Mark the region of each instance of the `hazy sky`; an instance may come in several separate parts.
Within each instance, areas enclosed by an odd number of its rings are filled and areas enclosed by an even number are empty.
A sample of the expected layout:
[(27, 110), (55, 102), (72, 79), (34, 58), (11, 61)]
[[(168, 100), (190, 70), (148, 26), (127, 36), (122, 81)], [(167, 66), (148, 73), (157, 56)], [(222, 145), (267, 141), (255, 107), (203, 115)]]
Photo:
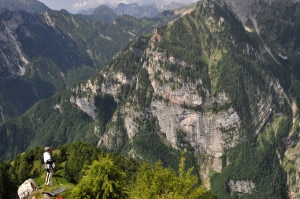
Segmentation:
[[(175, 0), (39, 0), (39, 1), (44, 3), (45, 5), (54, 10), (66, 9), (70, 12), (77, 12), (77, 11), (86, 9), (90, 8), (94, 8), (100, 5), (106, 4), (115, 5), (119, 4), (120, 3), (127, 3), (125, 4), (133, 3), (137, 3), (140, 5), (146, 5), (154, 3), (160, 3), (167, 4)], [(176, 2), (184, 3), (197, 2), (197, 0), (177, 0), (178, 1)]]

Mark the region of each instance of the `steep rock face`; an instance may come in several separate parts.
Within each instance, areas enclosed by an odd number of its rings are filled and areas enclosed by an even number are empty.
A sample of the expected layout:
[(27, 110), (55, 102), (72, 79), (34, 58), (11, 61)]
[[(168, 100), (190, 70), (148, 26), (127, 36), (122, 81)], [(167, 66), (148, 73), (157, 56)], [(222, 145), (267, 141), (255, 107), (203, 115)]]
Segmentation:
[(300, 2), (299, 0), (253, 0), (249, 1), (237, 0), (221, 0), (223, 1), (232, 8), (234, 12), (239, 18), (243, 23), (246, 23), (248, 19), (254, 16), (260, 11), (257, 10), (262, 10), (265, 8), (260, 5), (266, 4), (264, 5), (269, 5), (269, 6), (275, 3), (281, 2), (287, 4), (287, 3)]
[[(23, 49), (19, 41), (17, 36), (16, 31), (19, 27), (24, 21), (24, 20), (20, 14), (16, 14), (11, 16), (5, 16), (9, 19), (7, 20), (1, 20), (0, 23), (1, 28), (0, 35), (0, 39), (1, 47), (0, 49), (1, 57), (3, 57), (0, 62), (0, 79), (6, 78), (10, 78), (12, 76), (19, 75), (23, 76), (26, 71), (26, 67), (29, 63), (29, 62), (22, 50)], [(4, 56), (8, 54), (10, 55), (8, 56)]]
[(276, 63), (283, 66), (290, 65), (291, 69), (295, 71), (295, 75), (299, 80), (299, 71), (298, 62), (294, 63), (293, 57), (300, 52), (298, 37), (299, 28), (299, 12), (295, 11), (300, 8), (299, 0), (286, 1), (286, 0), (245, 1), (237, 0), (232, 1), (228, 0), (223, 0), (242, 22), (246, 30), (250, 32), (255, 32), (259, 38), (263, 45), (261, 49), (261, 54), (269, 54)]
[(299, 156), (300, 154), (299, 152), (300, 148), (300, 144), (298, 143), (295, 147), (288, 149), (285, 155), (286, 155), (286, 158), (283, 164), (287, 173), (287, 186), (289, 187), (288, 191), (291, 199), (296, 199), (300, 197), (300, 189), (299, 191), (300, 183), (300, 160)]
[[(166, 89), (164, 88), (158, 88), (159, 92), (154, 91), (156, 96), (160, 96), (165, 100), (169, 100), (169, 102), (154, 99), (151, 103), (151, 107), (150, 112), (153, 117), (157, 118), (161, 133), (166, 135), (166, 139), (169, 141), (173, 148), (178, 148), (183, 140), (178, 139), (178, 132), (184, 132), (183, 139), (189, 142), (197, 154), (201, 154), (219, 158), (222, 156), (224, 148), (229, 148), (234, 146), (241, 138), (238, 133), (240, 126), (240, 119), (236, 112), (231, 107), (227, 110), (216, 113), (209, 111), (200, 112), (191, 109), (187, 109), (182, 107), (184, 103), (188, 105), (195, 106), (199, 105), (199, 100), (195, 102), (191, 97), (187, 99), (180, 97), (176, 101), (176, 97), (173, 98), (169, 96), (178, 96), (178, 93), (186, 93), (187, 97), (190, 90), (184, 87), (179, 90)], [(124, 123), (128, 139), (133, 139), (139, 130), (139, 124), (136, 119), (144, 117), (144, 114), (134, 109), (131, 105), (122, 107), (122, 114), (124, 119)], [(94, 118), (95, 114), (94, 109), (93, 100), (94, 94), (88, 90), (96, 90), (89, 87), (93, 84), (85, 84), (80, 88), (80, 93), (76, 98), (72, 97), (70, 101), (77, 104), (79, 108)], [(124, 75), (120, 74), (114, 75), (109, 73), (109, 81), (101, 83), (101, 92), (116, 97), (121, 86), (130, 83), (124, 79)], [(110, 150), (117, 148), (121, 145), (123, 133), (113, 127), (105, 133), (99, 140), (98, 145)], [(221, 104), (228, 103), (229, 99), (224, 92), (216, 98), (210, 100), (206, 100), (208, 107), (212, 106), (211, 101)], [(220, 171), (220, 165), (216, 165), (216, 170)], [(195, 95), (195, 98), (201, 99), (201, 97)], [(107, 75), (103, 74), (104, 78)], [(73, 92), (78, 93), (78, 90)], [(115, 123), (113, 118), (112, 123)], [(88, 98), (84, 96), (89, 96)]]
[[(76, 104), (82, 111), (86, 113), (95, 120), (96, 118), (96, 108), (94, 98), (97, 93), (98, 86), (97, 88), (94, 81), (93, 84), (91, 80), (89, 80), (85, 83), (87, 84), (82, 84), (72, 89), (72, 92), (75, 93), (75, 97), (73, 94), (70, 98), (70, 102)], [(76, 94), (80, 94), (79, 93), (83, 94), (83, 96), (77, 97)]]
[(157, 101), (152, 101), (152, 114), (157, 117), (161, 131), (166, 135), (167, 140), (171, 143), (174, 148), (177, 148), (183, 140), (179, 140), (178, 136), (179, 132), (183, 133), (183, 139), (189, 142), (197, 154), (201, 154), (217, 158), (222, 156), (224, 148), (228, 148), (232, 147), (241, 139), (238, 133), (240, 119), (235, 111), (231, 109), (215, 114), (208, 112), (201, 113), (183, 108), (178, 105), (172, 105), (165, 102)]
[[(289, 77), (282, 75), (287, 72), (283, 69), (287, 69), (291, 71), (291, 75), (297, 85), (299, 78), (299, 64), (298, 57), (300, 51), (298, 37), (299, 39), (299, 12), (294, 11), (300, 9), (299, 0), (286, 1), (284, 0), (260, 1), (225, 0), (225, 1), (243, 23), (247, 31), (250, 26), (263, 44), (261, 54), (269, 54), (274, 62), (282, 67), (275, 69), (279, 71), (280, 75), (277, 75), (278, 81), (273, 82), (272, 88), (276, 90), (282, 90), (280, 84), (286, 86)], [(299, 175), (299, 153), (297, 152), (299, 149), (299, 125), (299, 110), (296, 104), (299, 106), (299, 102), (295, 102), (299, 97), (296, 98), (282, 95), (282, 97), (288, 99), (291, 105), (293, 114), (288, 117), (293, 117), (293, 128), (291, 128), (289, 136), (286, 140), (285, 143), (287, 149), (285, 155), (282, 165), (287, 174), (287, 183), (289, 195), (289, 198), (299, 198), (300, 194), (299, 187), (300, 182)], [(294, 91), (299, 93), (299, 87)], [(298, 94), (293, 94), (293, 96), (298, 96)], [(293, 86), (289, 89), (293, 90)]]
[(105, 80), (106, 81), (102, 82), (100, 88), (102, 92), (113, 96), (116, 98), (117, 98), (118, 93), (120, 90), (120, 86), (123, 85), (127, 85), (131, 83), (132, 79), (128, 79), (125, 74), (121, 73), (117, 73), (110, 71), (107, 73), (101, 73), (101, 74)]
[[(188, 64), (183, 61), (175, 60), (175, 57), (166, 58), (163, 54), (153, 50), (153, 48), (149, 48), (146, 52), (149, 59), (144, 65), (148, 72), (150, 81), (154, 91), (154, 95), (163, 99), (164, 101), (153, 100), (151, 104), (152, 113), (158, 120), (162, 132), (166, 135), (167, 139), (172, 145), (176, 149), (179, 142), (177, 135), (179, 131), (185, 132), (184, 139), (187, 140), (195, 150), (196, 153), (203, 154), (214, 157), (222, 157), (223, 149), (234, 146), (240, 138), (238, 132), (240, 129), (240, 119), (236, 112), (232, 109), (230, 109), (216, 113), (212, 113), (211, 111), (203, 111), (201, 112), (181, 107), (184, 105), (191, 107), (195, 107), (200, 106), (206, 109), (212, 108), (214, 103), (220, 106), (230, 102), (230, 101), (226, 93), (221, 93), (216, 97), (211, 96), (208, 94), (205, 98), (197, 93), (197, 87), (199, 86), (203, 87), (201, 79), (199, 79), (195, 82), (184, 81), (171, 72), (163, 69), (160, 64), (161, 61), (166, 60), (172, 63), (178, 62), (183, 67), (188, 67)], [(160, 42), (161, 37), (156, 30), (153, 34), (151, 41), (151, 47), (155, 46), (155, 42)], [(170, 83), (161, 84), (160, 79)], [(175, 87), (174, 82), (183, 82)], [(159, 77), (156, 76), (160, 73)]]
[[(125, 144), (127, 140), (131, 140), (135, 138), (134, 137), (138, 132), (138, 130), (139, 126), (137, 122), (137, 118), (142, 117), (143, 117), (143, 113), (134, 110), (132, 106), (129, 104), (127, 104), (122, 107), (122, 109), (120, 113), (121, 114), (124, 121), (124, 129), (121, 129), (116, 126), (118, 125), (111, 125), (109, 129), (107, 129), (103, 135), (99, 135), (98, 147), (99, 146), (105, 148), (106, 150), (113, 151), (116, 149), (120, 149)], [(129, 156), (135, 158), (143, 159), (143, 157), (135, 152), (133, 148), (128, 153)], [(116, 124), (119, 116), (115, 114), (111, 121), (111, 124)], [(94, 133), (99, 134), (99, 130)]]
[[(300, 188), (299, 190), (300, 184), (300, 148), (299, 135), (297, 132), (298, 129), (294, 129), (297, 131), (293, 134), (291, 135), (288, 141), (287, 147), (288, 145), (288, 147), (285, 153), (285, 157), (283, 162), (282, 164), (287, 174), (287, 184), (288, 188), (289, 196), (292, 199), (296, 199), (300, 197)], [(296, 104), (294, 102), (292, 106), (293, 114), (293, 122), (296, 128), (300, 126), (299, 114), (299, 110)]]
[[(146, 53), (151, 59), (143, 66), (147, 69), (150, 76), (151, 84), (154, 90), (154, 94), (160, 96), (164, 99), (167, 99), (176, 104), (185, 104), (189, 106), (194, 106), (192, 107), (203, 105), (203, 99), (196, 91), (197, 86), (203, 84), (200, 78), (197, 83), (189, 82), (185, 82), (181, 79), (177, 79), (177, 77), (171, 72), (163, 70), (158, 67), (160, 66), (159, 62), (168, 59), (160, 53), (152, 51), (148, 49)], [(171, 81), (179, 82), (183, 85), (178, 87)], [(173, 57), (169, 58), (170, 63), (174, 63), (174, 58)], [(157, 78), (166, 82), (163, 84), (158, 81), (157, 82)], [(187, 67), (185, 62), (181, 62), (182, 67)], [(157, 77), (156, 74), (162, 74)]]
[[(252, 104), (251, 108), (253, 116), (253, 124), (255, 125), (256, 133), (257, 134), (262, 130), (264, 125), (267, 123), (269, 118), (272, 114), (277, 112), (279, 110), (276, 110), (276, 105), (277, 101), (281, 101), (282, 102), (287, 99), (287, 97), (282, 87), (276, 79), (269, 79), (268, 92), (262, 92), (258, 90), (257, 91), (256, 96), (257, 94), (257, 104)], [(276, 93), (276, 95), (273, 94)]]
[[(180, 67), (193, 70), (194, 65), (173, 56), (166, 56), (166, 54), (159, 51), (156, 48), (164, 38), (156, 29), (149, 39), (148, 47), (143, 51), (140, 61), (136, 63), (139, 67), (146, 69), (152, 90), (150, 106), (146, 110), (140, 109), (137, 105), (133, 103), (136, 96), (132, 96), (127, 105), (122, 106), (122, 115), (124, 122), (124, 128), (126, 135), (119, 128), (111, 127), (101, 135), (99, 135), (99, 139), (98, 146), (111, 150), (120, 147), (128, 140), (133, 140), (142, 128), (139, 119), (143, 118), (152, 117), (156, 119), (159, 131), (159, 133), (163, 134), (170, 145), (175, 149), (187, 147), (186, 143), (193, 148), (195, 154), (202, 155), (208, 157), (206, 167), (203, 173), (204, 178), (208, 177), (209, 170), (214, 170), (218, 172), (222, 171), (221, 159), (225, 149), (230, 149), (245, 139), (250, 135), (243, 134), (242, 118), (232, 105), (232, 97), (225, 91), (219, 92), (213, 95), (200, 76), (195, 79), (189, 78), (185, 79), (174, 72), (165, 69), (161, 63), (168, 64), (175, 64)], [(249, 107), (249, 113), (248, 121), (251, 131), (246, 133), (253, 134), (259, 134), (275, 111), (281, 112), (275, 105), (285, 100), (286, 96), (281, 86), (275, 78), (267, 73), (264, 76), (263, 85), (258, 85), (254, 82), (253, 86), (255, 89), (242, 91), (251, 104), (244, 104)], [(130, 76), (125, 72), (108, 70), (101, 73), (101, 79), (100, 88), (101, 92), (113, 96), (117, 102), (121, 87), (128, 84), (134, 90), (138, 91), (142, 86), (143, 79), (137, 79), (139, 68)], [(225, 16), (215, 19), (210, 17), (205, 20), (211, 32), (217, 33), (226, 28), (221, 24), (226, 23)], [(249, 44), (244, 44), (245, 48), (242, 52), (247, 56), (252, 57), (252, 54), (260, 54)], [(223, 59), (222, 55), (213, 56), (209, 58), (213, 64)], [(128, 51), (134, 53), (139, 51), (133, 48), (129, 48)], [(117, 120), (115, 115), (112, 119), (112, 125)], [(133, 149), (130, 153), (140, 157), (140, 154), (136, 154)], [(208, 74), (212, 80), (214, 78), (212, 74)], [(255, 53), (248, 53), (250, 48)], [(121, 68), (131, 67), (126, 65)], [(89, 109), (85, 108), (85, 112)]]
[[(160, 54), (156, 52), (149, 55), (152, 61), (147, 60), (144, 65), (148, 72), (150, 81), (153, 86), (153, 92), (156, 97), (151, 101), (150, 112), (152, 116), (156, 118), (161, 133), (165, 135), (167, 141), (176, 149), (182, 147), (182, 142), (188, 142), (191, 147), (195, 150), (195, 153), (210, 157), (202, 174), (203, 178), (207, 179), (209, 170), (214, 170), (221, 173), (222, 168), (221, 157), (226, 149), (233, 147), (245, 138), (240, 134), (241, 128), (240, 119), (236, 111), (231, 107), (222, 111), (214, 112), (209, 109), (217, 105), (221, 106), (227, 103), (231, 103), (227, 93), (220, 93), (215, 97), (207, 95), (205, 99), (197, 94), (193, 94), (193, 89), (197, 85), (190, 83), (185, 86), (174, 88), (170, 85), (160, 85), (154, 78), (155, 71), (159, 69), (158, 61), (165, 58), (160, 57), (158, 58), (152, 54)], [(108, 150), (113, 150), (122, 146), (126, 140), (132, 140), (139, 133), (140, 125), (137, 120), (146, 116), (136, 108), (129, 104), (122, 107), (122, 118), (123, 116), (126, 135), (119, 129), (112, 125), (104, 134), (99, 137), (98, 146), (104, 147)], [(283, 100), (285, 95), (281, 87), (274, 81), (270, 86), (270, 93), (264, 93), (258, 90), (256, 97), (258, 103), (253, 105), (253, 124), (256, 125), (255, 132), (258, 133), (263, 127), (274, 110), (276, 99)], [(100, 84), (102, 92), (116, 97), (122, 85), (130, 84), (133, 81), (128, 81), (125, 74), (119, 73), (118, 74), (111, 73), (102, 76), (110, 79), (105, 83)], [(233, 191), (246, 193), (253, 188), (252, 183), (243, 185), (233, 185)], [(191, 108), (184, 108), (184, 104), (191, 107), (196, 107), (201, 104), (205, 109), (204, 111), (198, 111)], [(126, 154), (136, 158), (142, 158), (141, 154), (136, 153), (133, 149)], [(176, 78), (171, 72), (162, 71), (164, 78)], [(244, 185), (250, 187), (251, 189), (243, 189)], [(115, 116), (112, 120), (112, 124), (116, 121)], [(157, 97), (163, 100), (156, 100)], [(197, 83), (201, 84), (201, 80)], [(274, 97), (273, 93), (277, 93)], [(192, 94), (189, 97), (188, 93)]]

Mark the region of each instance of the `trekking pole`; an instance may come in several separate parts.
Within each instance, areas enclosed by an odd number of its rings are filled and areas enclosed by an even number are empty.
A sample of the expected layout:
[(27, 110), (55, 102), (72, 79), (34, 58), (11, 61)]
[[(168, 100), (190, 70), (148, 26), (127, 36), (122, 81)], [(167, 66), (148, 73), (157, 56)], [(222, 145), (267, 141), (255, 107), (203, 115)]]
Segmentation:
[(59, 184), (58, 180), (56, 176), (57, 175), (52, 175), (55, 177), (57, 184), (58, 186)]

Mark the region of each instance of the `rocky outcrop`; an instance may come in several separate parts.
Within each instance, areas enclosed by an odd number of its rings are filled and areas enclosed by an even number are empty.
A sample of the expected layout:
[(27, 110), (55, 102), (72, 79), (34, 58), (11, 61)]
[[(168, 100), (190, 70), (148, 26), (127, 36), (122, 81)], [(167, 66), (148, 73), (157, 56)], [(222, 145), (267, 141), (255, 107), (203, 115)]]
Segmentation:
[[(19, 41), (17, 36), (16, 31), (21, 25), (24, 21), (20, 14), (14, 14), (7, 12), (6, 14), (12, 16), (7, 16), (9, 20), (1, 20), (0, 25), (5, 29), (0, 32), (0, 41), (1, 45), (0, 52), (0, 56), (4, 59), (1, 59), (0, 64), (0, 78), (7, 78), (13, 76), (25, 75), (26, 70), (26, 66), (30, 63), (23, 52), (22, 47)], [(10, 56), (5, 56), (8, 55)]]
[(236, 112), (232, 109), (231, 109), (214, 114), (210, 112), (199, 112), (182, 108), (181, 105), (171, 104), (161, 101), (152, 101), (152, 113), (158, 120), (161, 131), (166, 135), (167, 140), (171, 143), (174, 148), (177, 148), (183, 140), (179, 140), (178, 136), (178, 132), (184, 132), (184, 136), (183, 139), (189, 142), (191, 146), (195, 149), (195, 153), (215, 157), (221, 157), (223, 153), (223, 149), (226, 148), (233, 147), (237, 143), (240, 138), (238, 132), (240, 125), (240, 120)]
[[(290, 199), (296, 199), (300, 198), (300, 188), (299, 190), (300, 184), (300, 156), (299, 127), (298, 129), (294, 129), (295, 132), (291, 135), (290, 136), (286, 144), (287, 145), (287, 149), (285, 153), (285, 157), (282, 163), (284, 169), (285, 169), (287, 176), (287, 184), (288, 188), (289, 196)], [(293, 122), (297, 128), (300, 126), (299, 114), (299, 110), (295, 103), (292, 104), (293, 118)]]
[(96, 108), (94, 100), (94, 98), (97, 93), (97, 91), (98, 87), (90, 80), (88, 80), (85, 84), (81, 84), (77, 87), (73, 88), (72, 90), (74, 93), (75, 94), (70, 97), (70, 102), (76, 104), (79, 108), (80, 109), (94, 119), (96, 118)]
[(102, 82), (100, 88), (103, 93), (111, 95), (115, 97), (117, 96), (121, 85), (130, 84), (132, 81), (132, 79), (127, 79), (125, 74), (118, 72), (120, 73), (114, 73), (116, 72), (108, 71), (110, 72), (105, 72), (101, 73), (101, 74), (105, 80)]
[(255, 185), (252, 181), (242, 180), (229, 180), (228, 185), (231, 191), (239, 193), (250, 193), (255, 189)]

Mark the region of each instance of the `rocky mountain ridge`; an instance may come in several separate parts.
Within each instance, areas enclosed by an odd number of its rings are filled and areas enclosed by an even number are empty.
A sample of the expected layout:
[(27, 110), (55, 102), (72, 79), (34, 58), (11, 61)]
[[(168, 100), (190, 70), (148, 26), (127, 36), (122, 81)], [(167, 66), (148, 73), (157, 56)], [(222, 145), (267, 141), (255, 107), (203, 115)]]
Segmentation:
[(104, 5), (100, 5), (100, 6), (94, 9), (90, 9), (87, 11), (81, 11), (77, 14), (91, 15), (96, 14), (98, 9), (100, 8), (104, 9), (113, 13), (117, 16), (125, 15), (129, 15), (138, 18), (145, 18), (143, 17), (149, 18), (153, 18), (162, 13), (165, 11), (169, 11), (173, 10), (180, 9), (186, 6), (190, 6), (190, 4), (186, 3), (171, 2), (171, 3), (166, 5), (157, 3), (156, 4), (146, 5), (141, 5), (141, 6), (137, 3), (132, 3), (128, 4), (124, 3), (119, 3), (116, 7), (112, 7)]
[[(247, 130), (250, 135), (242, 134), (243, 130), (243, 118), (239, 117), (239, 113), (231, 106), (220, 111), (212, 111), (214, 106), (221, 107), (232, 103), (229, 93), (223, 92), (217, 94), (217, 96), (211, 95), (209, 90), (203, 90), (207, 94), (204, 96), (197, 94), (197, 88), (204, 86), (200, 78), (195, 82), (179, 78), (174, 73), (164, 69), (163, 66), (167, 63), (176, 64), (186, 68), (193, 68), (193, 65), (188, 65), (185, 61), (171, 57), (166, 57), (166, 55), (157, 51), (157, 47), (162, 41), (164, 37), (156, 30), (152, 35), (149, 44), (149, 48), (145, 49), (142, 62), (140, 64), (147, 72), (151, 89), (145, 92), (153, 97), (146, 110), (142, 111), (137, 107), (132, 107), (128, 104), (124, 105), (122, 113), (124, 116), (126, 136), (129, 140), (134, 138), (138, 133), (140, 128), (139, 118), (145, 118), (152, 117), (156, 118), (156, 124), (160, 132), (173, 148), (179, 148), (183, 146), (193, 148), (194, 153), (211, 157), (209, 166), (204, 169), (202, 174), (204, 179), (208, 178), (208, 174), (211, 169), (217, 172), (222, 172), (222, 162), (221, 157), (225, 155), (224, 151), (236, 146), (252, 134), (252, 136), (258, 135), (265, 130), (266, 126), (274, 116), (286, 114), (279, 110), (278, 104), (283, 103), (290, 100), (280, 83), (275, 77), (270, 74), (265, 73), (264, 78), (266, 89), (259, 86), (255, 89), (255, 94), (250, 90), (245, 92), (248, 97), (252, 99), (253, 104), (248, 104), (249, 108), (249, 114), (248, 118), (251, 122), (250, 129)], [(106, 74), (105, 69), (101, 76), (110, 80), (103, 85), (101, 82), (99, 88), (103, 93), (111, 95), (117, 100), (118, 96), (118, 91), (125, 85), (135, 84), (135, 89), (141, 89), (143, 84), (137, 75), (133, 76), (136, 80), (126, 77), (126, 72), (115, 75), (111, 75), (112, 71), (108, 70)], [(110, 128), (100, 138), (98, 145), (109, 150), (113, 150), (123, 146), (122, 142), (126, 141), (123, 134), (115, 128)], [(241, 186), (232, 181), (230, 185), (232, 191), (244, 193), (249, 193), (257, 185), (252, 181), (245, 181), (237, 181)], [(211, 31), (216, 32), (223, 32), (226, 21), (225, 16), (217, 19), (218, 20), (208, 17), (204, 22), (209, 26)], [(249, 53), (249, 47), (258, 56), (253, 59), (267, 61), (262, 54), (249, 43), (245, 43), (243, 51), (244, 55), (252, 57)], [(133, 149), (128, 152), (135, 158), (143, 156)], [(183, 132), (185, 144), (179, 143), (182, 141), (178, 133)], [(212, 54), (210, 59), (223, 59)], [(192, 110), (199, 106), (205, 111)], [(245, 191), (240, 191), (236, 186), (241, 187), (245, 186), (251, 188), (240, 188)], [(210, 7), (214, 4), (207, 3), (206, 6)], [(134, 52), (139, 51), (138, 49), (130, 49)], [(81, 109), (86, 112), (91, 109)], [(112, 118), (113, 123), (117, 118)], [(90, 90), (87, 88), (79, 90)], [(187, 20), (189, 16), (182, 20)], [(110, 67), (114, 68), (113, 63)], [(100, 84), (95, 82), (93, 85)]]
[(1, 0), (0, 3), (0, 7), (1, 9), (5, 9), (13, 11), (22, 11), (20, 10), (30, 13), (42, 13), (50, 9), (43, 3), (39, 1), (35, 0), (13, 0), (9, 1), (5, 0)]
[[(89, 77), (113, 57), (119, 50), (123, 48), (132, 40), (142, 34), (146, 34), (152, 31), (155, 26), (168, 23), (174, 17), (162, 16), (157, 20), (137, 19), (133, 17), (123, 16), (115, 18), (108, 24), (99, 19), (95, 16), (90, 18), (82, 15), (73, 15), (64, 10), (58, 11), (53, 11), (46, 7), (40, 10), (40, 2), (36, 1), (25, 1), (13, 0), (8, 2), (1, 2), (0, 7), (5, 9), (0, 16), (1, 29), (0, 32), (1, 51), (0, 68), (1, 73), (0, 76), (2, 82), (0, 88), (2, 96), (0, 96), (1, 116), (0, 123), (11, 117), (17, 116), (23, 113), (40, 99), (44, 99), (49, 97), (55, 93), (63, 90), (81, 80)], [(26, 5), (30, 5), (31, 11), (26, 10)], [(19, 10), (17, 11), (11, 11), (6, 9)], [(13, 9), (11, 5), (15, 5)], [(181, 15), (177, 14), (177, 18)]]
[[(15, 11), (5, 11), (0, 16), (0, 22), (1, 26), (0, 37), (1, 46), (0, 50), (1, 62), (0, 70), (1, 88), (1, 109), (4, 116), (1, 120), (23, 113), (39, 99), (43, 99), (49, 97), (58, 91), (63, 90), (77, 81), (86, 78), (91, 75), (121, 48), (120, 44), (125, 44), (135, 37), (132, 33), (126, 32), (114, 25), (105, 25), (100, 22), (91, 22), (82, 18), (74, 16), (68, 13), (64, 13), (55, 11), (47, 11), (42, 14), (33, 14)], [(100, 47), (108, 43), (111, 47), (111, 51)], [(84, 30), (92, 32), (82, 37), (80, 36)], [(110, 29), (114, 29), (115, 35), (107, 35)], [(86, 73), (75, 73), (83, 69)], [(8, 91), (7, 86), (14, 88)], [(91, 34), (98, 34), (97, 38)], [(85, 28), (88, 23), (90, 28)], [(10, 98), (11, 100), (5, 100)]]

